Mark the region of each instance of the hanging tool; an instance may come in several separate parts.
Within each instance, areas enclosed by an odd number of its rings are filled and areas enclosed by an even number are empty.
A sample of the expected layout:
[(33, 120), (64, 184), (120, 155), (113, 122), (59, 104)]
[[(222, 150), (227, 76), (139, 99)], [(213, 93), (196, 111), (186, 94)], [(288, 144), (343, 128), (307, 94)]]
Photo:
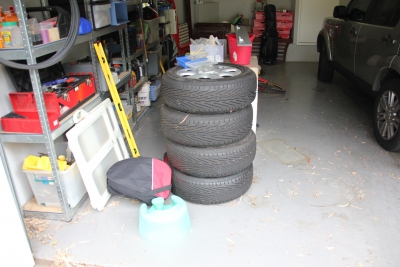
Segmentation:
[(129, 126), (127, 118), (120, 98), (114, 81), (108, 64), (107, 58), (104, 51), (101, 43), (96, 41), (93, 45), (99, 60), (106, 81), (111, 95), (114, 103), (116, 107), (117, 113), (121, 123), (122, 127), (133, 157), (136, 158), (140, 156), (138, 149), (131, 130)]
[(140, 20), (140, 25), (143, 37), (143, 47), (145, 55), (146, 63), (148, 63), (148, 57), (146, 45), (145, 35), (142, 21), (142, 18), (138, 19)]
[(162, 74), (165, 74), (165, 70), (161, 60), (159, 60), (159, 64), (162, 71)]

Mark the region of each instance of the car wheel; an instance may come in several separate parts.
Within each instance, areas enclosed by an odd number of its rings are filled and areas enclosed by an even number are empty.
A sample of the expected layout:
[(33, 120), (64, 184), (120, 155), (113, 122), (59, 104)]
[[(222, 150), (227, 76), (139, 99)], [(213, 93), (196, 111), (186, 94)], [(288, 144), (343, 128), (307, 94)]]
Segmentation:
[(328, 82), (332, 81), (333, 77), (334, 69), (332, 62), (329, 60), (327, 52), (325, 45), (325, 42), (322, 42), (321, 45), (319, 58), (318, 73), (318, 80)]
[(252, 183), (253, 177), (253, 166), (251, 165), (241, 172), (234, 175), (218, 178), (212, 178), (212, 179), (193, 177), (180, 172), (174, 168), (172, 168), (172, 192), (176, 195), (191, 203), (208, 205), (224, 203), (238, 198), (248, 191)]
[(242, 139), (247, 136), (251, 130), (253, 115), (252, 105), (238, 111), (230, 113), (210, 115), (206, 114), (192, 114), (178, 111), (170, 108), (165, 105), (160, 109), (161, 128), (166, 137), (177, 143), (189, 146), (198, 147), (204, 147), (226, 145)]
[(248, 135), (243, 139), (225, 146), (207, 147), (203, 148), (184, 146), (167, 139), (167, 144), (166, 144), (169, 162), (178, 170), (189, 175), (203, 178), (220, 177), (232, 175), (241, 171), (247, 167), (253, 162), (256, 152), (256, 137), (253, 131), (250, 131)]
[(389, 151), (400, 151), (400, 131), (399, 127), (400, 121), (400, 79), (391, 79), (383, 83), (379, 92), (375, 100), (374, 108), (373, 113), (374, 132), (378, 143), (385, 149)]
[(209, 114), (226, 113), (242, 109), (250, 105), (255, 98), (257, 87), (257, 80), (256, 75), (250, 68), (239, 65), (224, 63), (219, 63), (212, 66), (201, 74), (191, 69), (185, 69), (181, 67), (175, 67), (167, 71), (162, 77), (162, 86), (161, 88), (165, 104), (174, 109), (185, 112), (190, 113)]

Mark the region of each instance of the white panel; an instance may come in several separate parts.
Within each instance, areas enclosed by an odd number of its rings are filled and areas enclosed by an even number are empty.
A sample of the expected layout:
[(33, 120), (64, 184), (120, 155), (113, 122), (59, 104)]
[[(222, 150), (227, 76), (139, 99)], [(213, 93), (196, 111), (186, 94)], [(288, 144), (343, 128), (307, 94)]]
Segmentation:
[(295, 15), (295, 16), (299, 16), (298, 20), (299, 26), (298, 25), (297, 42), (298, 45), (316, 45), (317, 36), (322, 27), (324, 18), (332, 15), (335, 6), (339, 5), (339, 0), (298, 0), (299, 2), (298, 6), (299, 8)]
[(2, 217), (0, 229), (0, 244), (1, 266), (16, 267), (22, 267), (20, 266), (29, 267), (35, 265), (31, 252), (30, 246), (25, 233), (25, 228), (20, 215), (17, 205), (14, 200), (11, 189), (9, 186), (1, 159), (0, 160), (0, 205), (2, 212)]
[(73, 127), (66, 135), (68, 139), (68, 143), (73, 153), (87, 190), (89, 195), (92, 207), (100, 211), (103, 209), (111, 195), (107, 192), (107, 178), (106, 174), (109, 168), (118, 161), (129, 158), (129, 155), (116, 118), (113, 106), (109, 99), (107, 99), (94, 109), (80, 122)]
[[(168, 34), (176, 34), (177, 32), (177, 17), (176, 10), (174, 9), (169, 9), (165, 11), (166, 13), (166, 18), (170, 23), (165, 26)], [(182, 21), (179, 22), (182, 23)]]

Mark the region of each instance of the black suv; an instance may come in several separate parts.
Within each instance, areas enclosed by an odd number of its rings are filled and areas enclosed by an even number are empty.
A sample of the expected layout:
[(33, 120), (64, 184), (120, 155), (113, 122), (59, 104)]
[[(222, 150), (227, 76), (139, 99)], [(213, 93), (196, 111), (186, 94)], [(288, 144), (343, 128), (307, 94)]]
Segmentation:
[(319, 33), (317, 41), (317, 49), (319, 53), (318, 80), (323, 81), (332, 81), (334, 70), (349, 78), (375, 97), (375, 101), (373, 113), (373, 123), (375, 135), (378, 142), (385, 149), (391, 151), (400, 151), (400, 59), (399, 55), (400, 45), (400, 0), (353, 0), (346, 6), (335, 6), (332, 17), (324, 19), (324, 27)]

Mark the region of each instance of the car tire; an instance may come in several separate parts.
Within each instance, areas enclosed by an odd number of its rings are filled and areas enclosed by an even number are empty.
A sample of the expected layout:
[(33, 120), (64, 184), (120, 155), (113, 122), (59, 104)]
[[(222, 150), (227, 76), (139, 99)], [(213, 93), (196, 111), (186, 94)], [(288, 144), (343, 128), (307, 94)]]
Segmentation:
[(252, 126), (253, 112), (251, 105), (238, 111), (230, 113), (210, 115), (204, 114), (192, 114), (186, 113), (172, 109), (164, 105), (160, 109), (161, 128), (166, 137), (177, 143), (194, 147), (204, 147), (226, 145), (242, 139), (247, 136), (250, 131)]
[(175, 67), (167, 71), (162, 77), (162, 85), (161, 89), (164, 97), (165, 104), (174, 109), (189, 113), (210, 114), (227, 113), (245, 108), (255, 99), (257, 87), (257, 79), (255, 73), (249, 68), (244, 66), (226, 63), (220, 63), (215, 65), (216, 71), (221, 71), (220, 78), (212, 79), (200, 78), (188, 78), (188, 76), (194, 77), (192, 69), (184, 69), (181, 67)]
[(252, 183), (253, 177), (253, 167), (252, 164), (241, 172), (230, 176), (212, 179), (193, 177), (178, 171), (174, 168), (172, 168), (172, 193), (191, 203), (207, 205), (218, 204), (228, 202), (238, 198), (248, 191)]
[(166, 147), (167, 147), (168, 160), (173, 167), (186, 174), (197, 177), (208, 178), (222, 177), (231, 175), (240, 172), (250, 165), (253, 161), (256, 153), (256, 137), (253, 131), (250, 131), (248, 135), (243, 139), (234, 143), (224, 146), (200, 148), (192, 147), (181, 145), (167, 139)]
[(400, 150), (400, 88), (400, 79), (391, 79), (386, 81), (382, 84), (381, 88), (375, 100), (373, 114), (373, 126), (376, 139), (380, 146), (389, 151), (395, 152)]
[(318, 79), (319, 81), (330, 82), (332, 81), (334, 72), (334, 68), (332, 62), (329, 60), (327, 52), (325, 45), (325, 41), (321, 43), (319, 59), (318, 72)]

